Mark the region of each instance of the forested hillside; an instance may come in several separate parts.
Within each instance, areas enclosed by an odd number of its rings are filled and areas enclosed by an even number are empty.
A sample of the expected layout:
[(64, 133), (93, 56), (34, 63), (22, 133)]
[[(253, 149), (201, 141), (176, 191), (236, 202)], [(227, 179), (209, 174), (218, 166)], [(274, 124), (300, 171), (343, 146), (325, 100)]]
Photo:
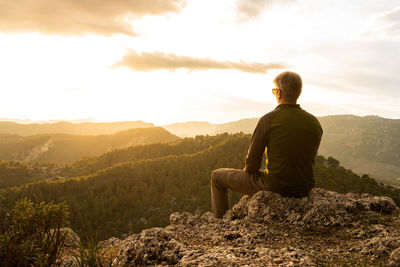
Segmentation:
[[(1, 210), (6, 211), (17, 199), (28, 197), (38, 201), (42, 200), (59, 202), (66, 201), (70, 208), (70, 217), (71, 227), (82, 237), (97, 235), (99, 239), (136, 232), (149, 227), (166, 225), (172, 212), (178, 211), (203, 212), (210, 209), (210, 195), (209, 184), (210, 174), (213, 169), (223, 167), (242, 168), (244, 160), (250, 141), (250, 135), (237, 134), (233, 135), (224, 134), (217, 136), (199, 136), (195, 138), (184, 139), (174, 144), (165, 144), (147, 145), (110, 152), (101, 156), (83, 159), (68, 166), (70, 174), (76, 173), (83, 176), (61, 180), (42, 180), (17, 187), (0, 190)], [(315, 175), (318, 186), (340, 192), (370, 193), (391, 196), (400, 206), (400, 192), (389, 186), (384, 186), (368, 176), (358, 176), (340, 166), (336, 159), (317, 156), (315, 168)], [(237, 202), (241, 195), (233, 194), (231, 199), (232, 203)]]
[(42, 163), (36, 162), (30, 163), (14, 161), (8, 161), (0, 160), (0, 189), (16, 186), (22, 185), (28, 183), (45, 179), (60, 179), (63, 172), (64, 174), (65, 165), (61, 164), (47, 163)]
[(84, 157), (71, 163), (22, 162), (18, 161), (0, 161), (0, 189), (8, 187), (17, 186), (28, 183), (45, 179), (58, 180), (92, 174), (98, 171), (115, 165), (121, 163), (168, 156), (172, 155), (191, 154), (203, 150), (219, 143), (229, 135), (225, 134), (224, 135), (210, 136), (209, 137), (199, 136), (193, 139), (182, 139), (166, 144), (161, 143), (145, 145), (140, 145), (117, 149), (107, 152), (99, 156), (90, 156)]
[(101, 154), (110, 150), (118, 148), (144, 144), (171, 142), (179, 138), (160, 127), (150, 127), (148, 128), (137, 128), (119, 132), (111, 135), (96, 135), (98, 136), (82, 135), (54, 134), (43, 134), (23, 137), (14, 135), (0, 135), (0, 160), (16, 160), (30, 162), (34, 161), (47, 162), (70, 162), (85, 156)]
[[(367, 173), (386, 183), (400, 186), (400, 119), (388, 119), (375, 116), (368, 116), (362, 117), (350, 115), (335, 115), (333, 116), (318, 117), (324, 131), (319, 153), (327, 157), (331, 156), (340, 160), (343, 166), (350, 169), (359, 174)], [(178, 135), (188, 136), (200, 134), (236, 133), (240, 132), (252, 134), (254, 130), (259, 118), (249, 118), (222, 124), (210, 124), (202, 123), (205, 127), (197, 127), (195, 122), (174, 124), (163, 126), (171, 132)]]
[(218, 144), (224, 140), (230, 135), (226, 134), (221, 134), (223, 135), (209, 136), (198, 136), (194, 138), (186, 138), (178, 140), (172, 143), (141, 145), (118, 149), (108, 152), (98, 156), (85, 157), (65, 166), (65, 168), (62, 173), (62, 177), (73, 177), (91, 174), (114, 165), (131, 161), (138, 161), (140, 160), (158, 158), (173, 155), (193, 154)]
[(344, 115), (340, 116), (329, 116), (318, 118), (324, 130), (324, 134), (320, 148), (319, 153), (323, 155), (328, 155), (339, 159), (346, 168), (349, 168), (358, 173), (369, 173), (373, 176), (389, 183), (400, 185), (400, 120), (382, 118), (377, 116), (371, 116), (361, 117), (349, 115)]

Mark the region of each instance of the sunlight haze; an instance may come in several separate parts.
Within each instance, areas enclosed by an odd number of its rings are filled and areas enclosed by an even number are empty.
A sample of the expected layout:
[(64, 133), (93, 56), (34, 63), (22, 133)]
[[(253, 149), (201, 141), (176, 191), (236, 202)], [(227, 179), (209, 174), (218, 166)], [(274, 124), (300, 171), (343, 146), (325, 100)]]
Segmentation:
[(399, 97), (400, 71), (400, 4), (394, 0), (372, 1), (353, 1), (251, 0), (212, 1), (208, 0), (176, 0), (143, 2), (124, 0), (113, 6), (99, 0), (95, 9), (88, 0), (70, 6), (72, 0), (44, 1), (42, 7), (25, 0), (12, 1), (0, 0), (0, 89), (2, 93), (0, 100), (0, 118), (27, 119), (34, 121), (92, 119), (99, 121), (130, 121), (141, 120), (159, 125), (185, 121), (206, 121), (217, 123), (262, 116), (277, 105), (271, 91), (273, 78), (282, 71), (289, 70), (299, 73), (303, 79), (303, 92), (299, 100), (300, 105), (317, 116), (343, 114), (376, 115), (388, 118), (400, 118)]

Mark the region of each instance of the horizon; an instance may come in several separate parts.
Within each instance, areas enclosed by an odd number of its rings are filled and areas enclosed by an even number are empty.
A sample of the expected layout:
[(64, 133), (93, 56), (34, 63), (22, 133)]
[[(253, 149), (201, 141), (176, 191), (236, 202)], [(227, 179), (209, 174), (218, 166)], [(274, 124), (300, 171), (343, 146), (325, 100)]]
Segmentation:
[(320, 1), (225, 0), (216, 2), (209, 0), (166, 0), (162, 2), (153, 0), (137, 1), (123, 0), (112, 6), (105, 1), (98, 1), (95, 9), (91, 3), (83, 1), (73, 5), (67, 0), (60, 0), (58, 4), (49, 0), (45, 0), (46, 10), (39, 5), (25, 2), (0, 2), (0, 72), (2, 76), (0, 83), (3, 96), (0, 100), (0, 118), (37, 121), (70, 121), (92, 118), (97, 121), (149, 121), (158, 125), (191, 121), (206, 121), (220, 124), (243, 118), (261, 117), (277, 105), (271, 92), (273, 78), (280, 72), (288, 70), (298, 72), (303, 80), (303, 91), (298, 102), (303, 108), (316, 116), (351, 114), (358, 116), (379, 116), (385, 118), (400, 119), (400, 112), (397, 101), (400, 97), (398, 71), (400, 67), (400, 5), (396, 0), (371, 1), (337, 1), (332, 5), (321, 5)]
[[(57, 120), (39, 121), (35, 121), (27, 119), (18, 119), (4, 118), (0, 118), (0, 122), (12, 122), (23, 125), (36, 124), (52, 124), (65, 122), (74, 124), (89, 123), (122, 123), (137, 122), (141, 123), (152, 124), (156, 127), (160, 127), (174, 124), (197, 123), (207, 123), (213, 125), (218, 125), (231, 123), (243, 120), (254, 119), (258, 119), (261, 117), (248, 117), (244, 118), (241, 118), (234, 120), (220, 122), (200, 121), (193, 120), (183, 121), (179, 121), (171, 122), (164, 124), (157, 124), (153, 122), (149, 121), (140, 120), (114, 121), (101, 121), (93, 119), (87, 119), (65, 120)], [(352, 116), (361, 118), (370, 117), (376, 117), (387, 120), (400, 120), (400, 118), (392, 118), (384, 117), (377, 115), (367, 115), (361, 116), (353, 114), (331, 114), (333, 115), (317, 116), (315, 117), (320, 118), (334, 116)]]

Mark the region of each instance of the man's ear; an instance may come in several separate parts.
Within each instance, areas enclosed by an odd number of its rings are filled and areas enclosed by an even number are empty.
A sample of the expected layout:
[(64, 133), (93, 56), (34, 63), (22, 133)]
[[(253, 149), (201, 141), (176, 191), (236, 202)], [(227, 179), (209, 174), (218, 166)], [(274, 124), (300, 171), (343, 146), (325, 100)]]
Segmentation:
[(277, 93), (278, 98), (281, 99), (282, 97), (282, 92), (280, 88)]

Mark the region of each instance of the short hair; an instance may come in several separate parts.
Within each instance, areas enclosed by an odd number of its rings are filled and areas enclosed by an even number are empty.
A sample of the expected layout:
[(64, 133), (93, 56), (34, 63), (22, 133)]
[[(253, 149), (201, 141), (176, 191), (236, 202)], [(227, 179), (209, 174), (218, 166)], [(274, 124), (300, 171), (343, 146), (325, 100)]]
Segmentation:
[(301, 77), (297, 73), (289, 71), (285, 71), (276, 76), (273, 82), (274, 82), (277, 87), (282, 91), (282, 97), (284, 100), (291, 101), (296, 101), (300, 95), (302, 90), (302, 81)]

